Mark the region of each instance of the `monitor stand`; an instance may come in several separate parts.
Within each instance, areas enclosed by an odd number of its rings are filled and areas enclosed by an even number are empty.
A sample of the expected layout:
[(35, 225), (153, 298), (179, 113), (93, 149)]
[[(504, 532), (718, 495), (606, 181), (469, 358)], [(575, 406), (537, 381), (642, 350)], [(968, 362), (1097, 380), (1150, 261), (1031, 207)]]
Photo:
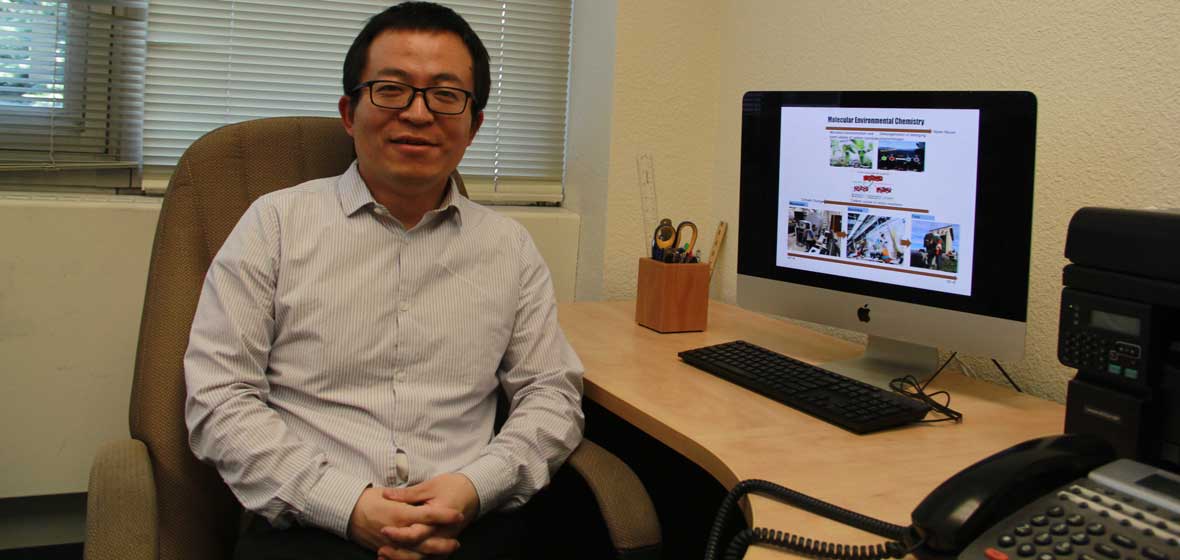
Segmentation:
[(917, 379), (919, 383), (923, 383), (933, 375), (938, 366), (938, 352), (937, 348), (869, 335), (868, 344), (863, 354), (853, 359), (822, 363), (821, 367), (890, 391), (889, 384), (891, 380), (909, 375)]

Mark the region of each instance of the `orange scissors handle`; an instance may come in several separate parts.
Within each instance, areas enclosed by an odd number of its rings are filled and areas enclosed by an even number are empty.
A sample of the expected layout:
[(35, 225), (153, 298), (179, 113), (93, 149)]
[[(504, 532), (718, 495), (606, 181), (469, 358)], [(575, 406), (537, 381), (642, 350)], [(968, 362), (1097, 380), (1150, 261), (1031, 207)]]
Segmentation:
[[(698, 237), (698, 229), (694, 222), (688, 221), (683, 221), (676, 227), (675, 240), (674, 245), (676, 249), (684, 248), (686, 254), (691, 255)], [(688, 227), (691, 232), (691, 239), (685, 242), (684, 228)]]
[(678, 238), (678, 234), (677, 229), (673, 228), (671, 220), (666, 218), (661, 220), (653, 234), (653, 240), (655, 244), (659, 249), (664, 250), (672, 249), (676, 245)]

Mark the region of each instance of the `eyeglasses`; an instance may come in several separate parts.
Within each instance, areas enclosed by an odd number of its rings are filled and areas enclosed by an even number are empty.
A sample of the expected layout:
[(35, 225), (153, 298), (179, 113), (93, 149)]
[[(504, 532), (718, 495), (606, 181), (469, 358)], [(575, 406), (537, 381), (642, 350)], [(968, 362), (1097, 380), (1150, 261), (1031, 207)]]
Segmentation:
[(361, 83), (351, 91), (355, 92), (365, 87), (369, 87), (371, 103), (379, 107), (399, 110), (409, 108), (417, 94), (421, 93), (425, 102), (427, 109), (433, 113), (445, 115), (454, 115), (463, 113), (469, 100), (473, 94), (463, 89), (439, 86), (419, 88), (400, 82), (385, 80), (372, 80)]

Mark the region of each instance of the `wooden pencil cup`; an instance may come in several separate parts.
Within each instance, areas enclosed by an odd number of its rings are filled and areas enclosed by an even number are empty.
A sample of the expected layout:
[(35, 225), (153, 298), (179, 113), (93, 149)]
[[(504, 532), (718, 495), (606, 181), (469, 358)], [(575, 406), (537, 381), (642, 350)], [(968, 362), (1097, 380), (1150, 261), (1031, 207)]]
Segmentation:
[(697, 331), (705, 331), (707, 324), (708, 302), (710, 276), (708, 263), (687, 263), (671, 264), (644, 257), (639, 259), (638, 282), (636, 309), (636, 320), (638, 324), (662, 333)]

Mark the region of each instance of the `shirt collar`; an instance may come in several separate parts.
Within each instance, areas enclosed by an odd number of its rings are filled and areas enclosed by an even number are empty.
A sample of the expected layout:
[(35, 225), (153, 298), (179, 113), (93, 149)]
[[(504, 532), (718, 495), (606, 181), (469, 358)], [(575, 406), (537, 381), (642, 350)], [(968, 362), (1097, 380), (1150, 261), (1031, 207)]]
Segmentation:
[[(354, 160), (350, 166), (338, 180), (338, 192), (341, 206), (344, 213), (350, 217), (365, 207), (375, 206), (377, 203), (359, 173), (357, 162)], [(462, 215), (465, 205), (468, 201), (458, 193), (454, 180), (452, 178), (448, 180), (447, 190), (442, 202), (437, 209), (427, 213), (423, 220), (428, 219), (435, 213), (447, 213), (452, 207), (458, 225), (462, 226)]]
[(351, 216), (361, 209), (365, 207), (376, 203), (360, 175), (355, 159), (338, 181), (338, 193), (342, 209), (347, 216)]

